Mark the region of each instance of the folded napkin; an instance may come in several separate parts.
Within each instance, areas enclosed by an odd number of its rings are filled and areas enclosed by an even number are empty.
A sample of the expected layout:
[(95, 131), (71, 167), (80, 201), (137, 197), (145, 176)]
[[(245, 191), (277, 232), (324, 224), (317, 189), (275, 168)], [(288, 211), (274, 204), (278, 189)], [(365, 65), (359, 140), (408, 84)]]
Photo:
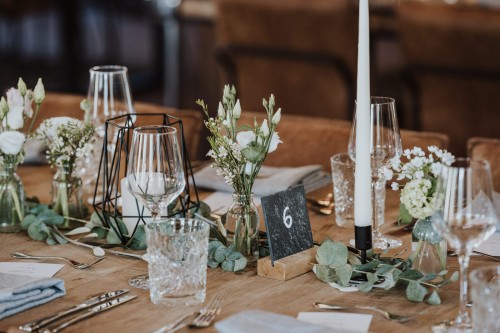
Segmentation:
[(215, 327), (219, 333), (255, 333), (259, 332), (274, 333), (340, 333), (341, 331), (326, 327), (301, 321), (289, 316), (258, 310), (248, 310), (236, 314), (216, 323)]
[(46, 278), (25, 276), (0, 273), (0, 320), (4, 318), (33, 307), (43, 304), (66, 294), (63, 280), (55, 278)]
[[(267, 196), (300, 184), (304, 185), (305, 191), (309, 192), (325, 186), (331, 183), (331, 175), (323, 171), (320, 165), (309, 165), (300, 167), (271, 167), (263, 166), (260, 171), (254, 183), (253, 191), (256, 196)], [(195, 181), (198, 187), (219, 191), (230, 192), (234, 192), (231, 186), (226, 184), (222, 176), (217, 175), (215, 168), (208, 166), (194, 174)]]

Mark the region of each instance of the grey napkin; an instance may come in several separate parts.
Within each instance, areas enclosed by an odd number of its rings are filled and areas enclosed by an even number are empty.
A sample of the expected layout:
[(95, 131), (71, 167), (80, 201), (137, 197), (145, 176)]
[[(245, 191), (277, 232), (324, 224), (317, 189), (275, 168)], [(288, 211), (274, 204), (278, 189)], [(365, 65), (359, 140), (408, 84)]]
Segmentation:
[(49, 278), (33, 277), (0, 273), (0, 319), (4, 318), (33, 307), (43, 304), (66, 294), (63, 280), (55, 278)]
[(305, 322), (296, 319), (292, 317), (259, 310), (248, 310), (236, 314), (216, 323), (215, 327), (219, 333), (258, 333), (262, 332), (271, 333), (341, 333), (339, 331), (326, 327)]
[[(323, 171), (321, 165), (309, 165), (300, 167), (271, 167), (263, 166), (260, 171), (254, 183), (253, 191), (256, 196), (267, 196), (300, 184), (304, 185), (305, 191), (308, 192), (318, 189), (331, 183), (331, 176), (327, 173)], [(208, 166), (194, 174), (195, 181), (198, 187), (219, 191), (228, 192), (233, 192), (232, 187), (226, 184), (222, 176), (217, 175), (215, 168)]]

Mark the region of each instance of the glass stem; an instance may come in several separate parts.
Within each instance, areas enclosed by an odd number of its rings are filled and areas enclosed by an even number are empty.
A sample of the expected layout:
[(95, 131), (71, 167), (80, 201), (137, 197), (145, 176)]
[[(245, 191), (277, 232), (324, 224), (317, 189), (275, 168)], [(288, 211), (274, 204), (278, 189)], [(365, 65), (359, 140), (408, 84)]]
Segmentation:
[(470, 322), (470, 320), (467, 309), (466, 304), (467, 306), (467, 295), (468, 285), (467, 274), (469, 263), (470, 258), (470, 254), (463, 250), (458, 254), (458, 259), (460, 267), (460, 302), (459, 313), (456, 319), (456, 323), (466, 323)]
[(380, 235), (379, 227), (384, 223), (383, 217), (384, 219), (384, 213), (383, 206), (380, 201), (382, 200), (381, 196), (384, 195), (381, 189), (383, 178), (377, 171), (377, 175), (372, 176), (372, 201), (373, 223), (373, 229), (372, 231), (375, 237)]

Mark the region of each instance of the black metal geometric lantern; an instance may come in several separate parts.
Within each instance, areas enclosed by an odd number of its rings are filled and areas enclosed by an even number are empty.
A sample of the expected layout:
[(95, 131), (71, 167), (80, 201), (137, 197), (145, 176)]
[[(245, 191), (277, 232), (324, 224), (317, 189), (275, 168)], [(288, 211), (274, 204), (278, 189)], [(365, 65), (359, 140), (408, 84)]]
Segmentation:
[(180, 216), (184, 217), (188, 211), (199, 209), (200, 203), (184, 136), (183, 122), (178, 118), (166, 114), (150, 113), (142, 113), (138, 114), (127, 114), (106, 120), (105, 124), (102, 150), (94, 194), (93, 206), (104, 226), (114, 230), (122, 244), (127, 244), (139, 225), (147, 223), (151, 216), (146, 214), (147, 210), (133, 197), (124, 184), (128, 166), (128, 160), (134, 128), (147, 125), (167, 125), (177, 128), (178, 139), (181, 144), (181, 152), (186, 182), (185, 189), (180, 195), (174, 207), (170, 207), (167, 215), (162, 217)]

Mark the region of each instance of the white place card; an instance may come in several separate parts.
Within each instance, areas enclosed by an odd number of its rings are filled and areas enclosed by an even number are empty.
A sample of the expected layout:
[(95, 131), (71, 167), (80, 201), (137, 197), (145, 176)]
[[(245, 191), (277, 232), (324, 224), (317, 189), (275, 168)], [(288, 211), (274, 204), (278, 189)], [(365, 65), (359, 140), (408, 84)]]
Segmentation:
[(27, 262), (0, 262), (0, 273), (19, 275), (34, 277), (52, 277), (65, 265), (57, 264), (33, 263)]
[(327, 327), (347, 333), (364, 333), (368, 332), (371, 322), (373, 316), (369, 314), (346, 313), (342, 312), (299, 312), (297, 319), (303, 321)]

